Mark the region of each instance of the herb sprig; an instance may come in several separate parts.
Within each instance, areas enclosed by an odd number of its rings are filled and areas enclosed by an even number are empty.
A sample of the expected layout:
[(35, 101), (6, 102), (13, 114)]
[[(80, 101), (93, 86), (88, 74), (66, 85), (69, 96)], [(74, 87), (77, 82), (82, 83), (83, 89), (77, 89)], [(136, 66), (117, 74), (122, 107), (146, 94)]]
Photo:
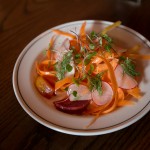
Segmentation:
[(107, 42), (104, 46), (104, 48), (107, 52), (111, 52), (112, 44), (112, 39), (106, 34), (103, 34), (101, 35), (103, 39), (104, 38)]
[(121, 62), (121, 65), (125, 73), (133, 77), (141, 75), (140, 74), (140, 73), (135, 70), (136, 68), (134, 62), (133, 64), (133, 60), (127, 57), (128, 58), (122, 57), (120, 58)]
[(95, 76), (91, 76), (93, 77), (89, 76), (87, 77), (89, 85), (90, 92), (91, 91), (97, 90), (100, 96), (101, 94), (102, 96), (102, 86), (101, 75), (103, 74), (100, 73)]
[(72, 67), (70, 64), (72, 56), (73, 51), (71, 49), (69, 52), (65, 53), (61, 62), (57, 62), (55, 65), (55, 69), (57, 73), (56, 75), (59, 81), (60, 80), (64, 78), (66, 72), (71, 72), (73, 68)]
[(92, 57), (96, 55), (98, 53), (94, 51), (95, 52), (88, 53), (85, 58), (84, 63), (84, 65), (88, 65), (90, 62)]

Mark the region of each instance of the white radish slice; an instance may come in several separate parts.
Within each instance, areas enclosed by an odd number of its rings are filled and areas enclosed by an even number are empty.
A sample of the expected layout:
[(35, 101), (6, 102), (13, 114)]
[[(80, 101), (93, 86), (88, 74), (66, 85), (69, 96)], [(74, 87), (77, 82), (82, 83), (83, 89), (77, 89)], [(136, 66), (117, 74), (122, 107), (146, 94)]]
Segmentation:
[(123, 68), (122, 69), (121, 65), (118, 65), (116, 68), (114, 73), (115, 73), (116, 80), (119, 87), (125, 89), (131, 89), (137, 86), (137, 84), (138, 84), (136, 80), (130, 76), (128, 74), (124, 73)]
[(113, 97), (113, 91), (110, 85), (106, 82), (102, 81), (102, 95), (99, 94), (97, 90), (94, 90), (92, 93), (92, 97), (94, 102), (98, 105), (103, 105), (111, 101)]
[[(83, 85), (80, 84), (79, 86), (75, 84), (73, 84), (69, 86), (68, 91), (69, 99), (70, 101), (81, 100), (91, 100), (92, 99), (91, 94), (91, 93), (88, 88), (87, 86)], [(78, 92), (77, 93), (77, 94), (75, 97), (73, 94), (74, 91)]]

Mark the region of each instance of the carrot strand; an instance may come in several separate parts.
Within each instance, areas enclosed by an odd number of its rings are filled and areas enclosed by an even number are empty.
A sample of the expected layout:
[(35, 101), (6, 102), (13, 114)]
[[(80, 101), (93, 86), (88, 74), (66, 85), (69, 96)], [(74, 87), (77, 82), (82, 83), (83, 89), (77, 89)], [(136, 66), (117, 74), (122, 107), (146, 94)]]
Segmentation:
[(70, 33), (63, 31), (55, 29), (53, 29), (53, 32), (57, 33), (55, 34), (66, 36), (71, 38), (74, 39), (77, 37), (75, 36)]

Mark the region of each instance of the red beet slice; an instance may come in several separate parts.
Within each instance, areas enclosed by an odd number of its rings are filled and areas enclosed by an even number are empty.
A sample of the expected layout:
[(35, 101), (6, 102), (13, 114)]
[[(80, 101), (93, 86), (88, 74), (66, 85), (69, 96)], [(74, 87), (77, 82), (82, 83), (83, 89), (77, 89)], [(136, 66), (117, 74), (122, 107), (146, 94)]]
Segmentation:
[(79, 114), (83, 112), (89, 104), (90, 102), (90, 100), (83, 100), (85, 101), (81, 100), (75, 101), (70, 101), (68, 97), (67, 99), (66, 99), (59, 101), (55, 101), (54, 104), (57, 109), (64, 112), (71, 114)]

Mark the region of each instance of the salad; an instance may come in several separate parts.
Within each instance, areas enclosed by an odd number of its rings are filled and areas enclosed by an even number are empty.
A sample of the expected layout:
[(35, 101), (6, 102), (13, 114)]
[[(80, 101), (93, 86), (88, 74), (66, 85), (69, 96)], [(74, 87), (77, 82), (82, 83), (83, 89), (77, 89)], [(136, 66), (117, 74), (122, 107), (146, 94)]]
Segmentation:
[[(138, 78), (141, 74), (136, 69), (136, 59), (150, 59), (150, 56), (144, 55), (139, 54), (140, 46), (136, 45), (129, 49), (124, 49), (118, 46), (107, 33), (108, 32), (122, 23), (118, 21), (113, 24), (107, 27), (102, 31), (98, 33), (94, 31), (89, 32), (91, 33), (86, 33), (86, 22), (83, 23), (78, 34), (73, 31), (67, 32), (55, 29), (52, 31), (56, 34), (50, 39), (49, 48), (45, 52), (45, 56), (43, 60), (39, 62), (36, 61), (36, 65), (37, 77), (35, 80), (35, 86), (42, 96), (46, 97), (48, 102), (52, 99), (56, 99), (53, 103), (56, 108), (60, 111), (71, 114), (86, 115), (90, 115), (95, 116), (91, 124), (101, 115), (109, 113), (121, 107), (135, 104), (130, 100), (132, 96), (138, 100), (141, 96), (141, 92), (139, 87)], [(57, 36), (62, 36), (66, 37), (62, 44), (59, 48), (55, 49), (54, 45), (56, 41)]]

